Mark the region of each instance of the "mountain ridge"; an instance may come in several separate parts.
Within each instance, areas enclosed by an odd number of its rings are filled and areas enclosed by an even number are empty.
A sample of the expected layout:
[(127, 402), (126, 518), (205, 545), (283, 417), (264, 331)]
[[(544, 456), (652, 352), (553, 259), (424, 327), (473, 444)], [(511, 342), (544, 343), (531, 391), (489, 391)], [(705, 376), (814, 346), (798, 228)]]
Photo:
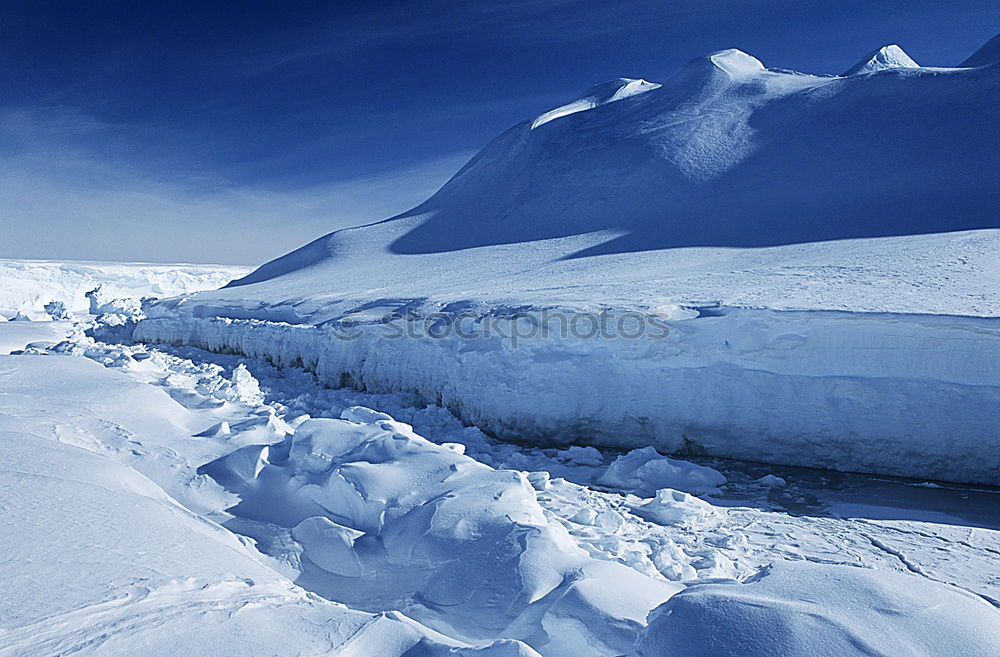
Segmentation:
[(494, 139), (424, 203), (393, 218), (328, 234), (230, 284), (236, 286), (258, 282), (332, 258), (369, 252), (374, 257), (436, 253), (607, 232), (609, 237), (578, 250), (560, 254), (563, 258), (695, 246), (756, 247), (830, 240), (930, 233), (999, 227), (997, 193), (992, 181), (999, 169), (1000, 138), (982, 127), (1000, 122), (1000, 75), (991, 67), (949, 69), (889, 66), (903, 51), (883, 46), (859, 62), (882, 65), (878, 75), (821, 76), (770, 69), (754, 57), (733, 48), (694, 59), (661, 84), (626, 77), (593, 87), (577, 100), (517, 124)]

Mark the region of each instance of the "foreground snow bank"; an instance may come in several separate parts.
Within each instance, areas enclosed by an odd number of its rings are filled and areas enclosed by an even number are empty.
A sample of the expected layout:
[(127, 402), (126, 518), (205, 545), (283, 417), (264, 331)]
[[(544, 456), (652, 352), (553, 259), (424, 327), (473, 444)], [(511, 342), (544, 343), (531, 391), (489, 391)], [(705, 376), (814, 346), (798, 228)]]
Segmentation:
[[(345, 608), (308, 593), (263, 563), (265, 559), (242, 539), (180, 506), (160, 485), (123, 462), (144, 460), (152, 476), (179, 487), (197, 484), (182, 481), (184, 467), (155, 468), (156, 440), (169, 441), (176, 450), (195, 445), (183, 428), (192, 415), (161, 392), (82, 358), (50, 356), (0, 356), (0, 483), (0, 551), (8, 568), (0, 582), (0, 657), (27, 657), (72, 654), (76, 655), (173, 657), (179, 654), (243, 657), (269, 657), (317, 654), (351, 657), (428, 655), (434, 657), (538, 657), (535, 651), (517, 642), (501, 641), (476, 648), (445, 637), (396, 612), (373, 614)], [(161, 457), (179, 459), (172, 449)]]
[(994, 420), (1000, 413), (1000, 321), (996, 318), (709, 307), (667, 320), (666, 336), (631, 339), (579, 339), (555, 334), (515, 340), (492, 335), (395, 338), (379, 322), (359, 326), (349, 340), (335, 328), (252, 320), (192, 316), (157, 303), (149, 311), (156, 316), (138, 323), (134, 336), (139, 341), (184, 344), (266, 358), (278, 365), (307, 367), (330, 387), (354, 386), (372, 392), (408, 391), (445, 406), (466, 421), (505, 439), (560, 445), (576, 443), (625, 448), (652, 446), (665, 453), (695, 453), (765, 462), (979, 483), (1000, 483), (1000, 438)]
[(961, 590), (910, 575), (806, 562), (778, 562), (746, 583), (724, 582), (697, 584), (676, 595), (651, 614), (648, 627), (638, 641), (635, 657), (762, 657), (774, 655), (794, 655), (800, 657), (869, 657), (877, 655), (992, 657), (1000, 644), (1000, 627), (997, 610), (981, 598)]

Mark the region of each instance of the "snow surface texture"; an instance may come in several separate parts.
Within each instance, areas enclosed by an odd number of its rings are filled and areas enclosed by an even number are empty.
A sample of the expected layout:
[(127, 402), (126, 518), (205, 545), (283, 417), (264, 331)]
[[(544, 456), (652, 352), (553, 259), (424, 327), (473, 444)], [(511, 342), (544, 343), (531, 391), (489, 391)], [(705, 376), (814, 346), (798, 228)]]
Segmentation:
[(119, 298), (163, 297), (216, 288), (247, 273), (248, 267), (216, 265), (173, 265), (130, 263), (54, 262), (49, 261), (0, 259), (0, 314), (14, 315), (18, 312), (30, 313), (34, 319), (42, 319), (45, 304), (55, 301), (62, 302), (68, 311), (86, 311), (91, 304), (85, 294), (102, 284), (106, 295)]
[[(661, 85), (624, 79), (596, 87), (579, 100), (510, 129), (485, 148), (432, 198), (408, 213), (371, 225), (332, 233), (221, 289), (149, 304), (134, 336), (149, 342), (185, 343), (268, 358), (283, 365), (305, 365), (330, 386), (354, 386), (374, 392), (410, 391), (505, 439), (561, 445), (575, 443), (701, 454), (973, 482), (1000, 483), (1000, 439), (994, 419), (1000, 412), (1000, 214), (995, 181), (1000, 160), (1000, 114), (1000, 67), (917, 68), (898, 47), (888, 46), (862, 59), (858, 74), (826, 77), (769, 69), (748, 54), (728, 49), (694, 61)], [(583, 312), (640, 313), (667, 322), (667, 339), (501, 338), (386, 339), (380, 323), (393, 313), (476, 327), (505, 316), (515, 328), (518, 312), (536, 313), (552, 308), (570, 319)], [(342, 341), (336, 329), (344, 322), (362, 325), (361, 338)]]

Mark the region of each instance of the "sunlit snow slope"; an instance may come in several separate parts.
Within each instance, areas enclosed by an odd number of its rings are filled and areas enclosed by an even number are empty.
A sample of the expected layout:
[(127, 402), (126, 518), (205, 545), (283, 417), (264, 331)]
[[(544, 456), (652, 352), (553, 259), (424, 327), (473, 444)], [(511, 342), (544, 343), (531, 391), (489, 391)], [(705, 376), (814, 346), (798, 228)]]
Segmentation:
[[(921, 68), (895, 45), (875, 50), (842, 76), (817, 76), (771, 69), (737, 49), (697, 58), (661, 85), (626, 78), (590, 89), (581, 99), (513, 127), (488, 145), (433, 197), (411, 211), (376, 224), (331, 233), (219, 290), (153, 304), (135, 333), (140, 340), (186, 342), (307, 365), (329, 384), (413, 391), (504, 437), (545, 442), (577, 442), (705, 453), (774, 462), (1000, 484), (1000, 439), (993, 419), (1000, 414), (1000, 209), (996, 182), (1000, 168), (1000, 67), (989, 43), (962, 68)], [(391, 312), (472, 322), (553, 307), (570, 314), (598, 309), (635, 310), (667, 322), (668, 337), (510, 340), (510, 335), (390, 340), (378, 322)], [(334, 330), (344, 318), (363, 324), (361, 337), (346, 341)]]

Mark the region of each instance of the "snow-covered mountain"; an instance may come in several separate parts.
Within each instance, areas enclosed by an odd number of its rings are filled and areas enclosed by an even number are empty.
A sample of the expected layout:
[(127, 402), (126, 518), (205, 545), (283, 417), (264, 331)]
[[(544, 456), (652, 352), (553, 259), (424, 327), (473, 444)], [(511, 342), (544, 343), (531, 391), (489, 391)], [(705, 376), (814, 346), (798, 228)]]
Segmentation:
[[(626, 78), (595, 87), (573, 102), (521, 123), (491, 142), (425, 204), (385, 221), (331, 233), (217, 290), (153, 304), (135, 335), (144, 340), (184, 341), (308, 366), (329, 384), (415, 392), (502, 436), (520, 439), (695, 451), (754, 460), (997, 483), (999, 438), (989, 419), (1000, 412), (1000, 324), (1000, 199), (995, 181), (1000, 168), (1000, 67), (989, 43), (960, 68), (921, 68), (896, 45), (875, 50), (842, 76), (820, 76), (770, 69), (741, 50), (724, 50), (693, 61), (661, 84)], [(668, 323), (666, 340), (524, 340), (518, 349), (505, 336), (392, 341), (377, 330), (393, 312), (424, 318), (494, 318), (553, 308), (578, 315), (598, 309), (643, 313)], [(346, 321), (367, 327), (360, 339), (340, 340), (332, 328)]]
[(998, 68), (983, 64), (1000, 60), (977, 52), (974, 69), (920, 68), (895, 44), (869, 53), (843, 76), (817, 76), (766, 68), (759, 60), (738, 50), (725, 50), (694, 60), (661, 85), (626, 78), (595, 87), (578, 100), (517, 125), (489, 144), (434, 196), (413, 210), (378, 224), (335, 232), (242, 280), (251, 283), (336, 255), (364, 250), (401, 254), (423, 254), (502, 244), (521, 243), (609, 230), (622, 235), (565, 256), (696, 246), (752, 247), (848, 238), (905, 235), (1000, 227), (995, 180), (1000, 156)]

